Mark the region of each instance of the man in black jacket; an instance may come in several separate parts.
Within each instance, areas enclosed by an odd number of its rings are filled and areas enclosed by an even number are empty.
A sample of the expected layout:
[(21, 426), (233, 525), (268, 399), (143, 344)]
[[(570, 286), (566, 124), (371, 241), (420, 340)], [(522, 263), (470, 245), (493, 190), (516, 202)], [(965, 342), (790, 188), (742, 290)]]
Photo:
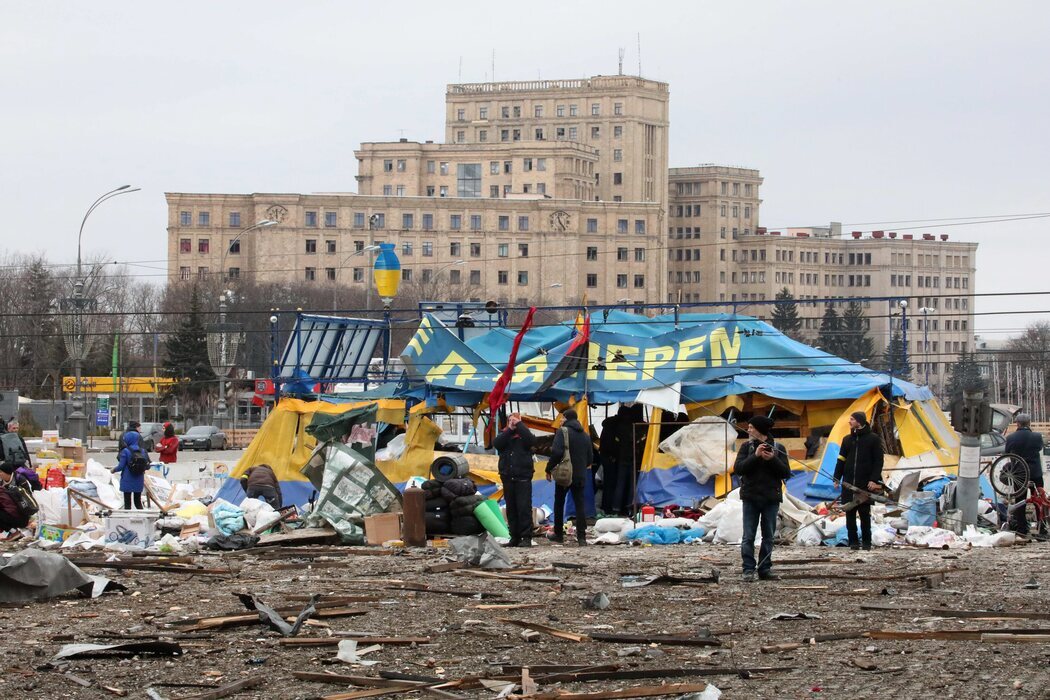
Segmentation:
[[(1014, 454), (1024, 459), (1028, 469), (1028, 480), (1038, 486), (1043, 488), (1044, 482), (1042, 467), (1042, 454), (1044, 443), (1042, 434), (1031, 430), (1031, 417), (1027, 414), (1022, 413), (1017, 415), (1015, 419), (1017, 430), (1006, 438), (1005, 453)], [(1029, 528), (1025, 509), (1019, 509), (1012, 518), (1011, 529), (1020, 534), (1029, 534)], [(1027, 497), (1027, 489), (1024, 496)]]
[[(847, 510), (847, 533), (850, 549), (857, 550), (862, 546), (864, 550), (871, 550), (871, 500), (865, 492), (873, 492), (881, 487), (884, 450), (880, 437), (872, 431), (864, 412), (858, 411), (851, 414), (849, 422), (852, 433), (844, 438), (834, 473), (835, 486), (842, 482), (841, 500), (844, 504), (855, 500), (859, 504)], [(857, 535), (857, 517), (859, 513), (860, 519), (860, 540)], [(848, 484), (863, 491), (855, 491), (844, 484)]]
[[(563, 413), (564, 424), (555, 434), (551, 448), (550, 457), (546, 469), (546, 479), (551, 481), (553, 468), (564, 458), (567, 449), (572, 466), (572, 483), (567, 487), (555, 484), (554, 523), (554, 533), (547, 538), (554, 542), (564, 542), (564, 511), (567, 492), (571, 493), (574, 505), (577, 541), (580, 546), (586, 545), (586, 518), (584, 498), (584, 487), (593, 458), (593, 444), (590, 437), (584, 430), (575, 410), (570, 408)], [(568, 437), (567, 446), (565, 438), (566, 433)]]
[(498, 469), (503, 486), (510, 537), (509, 547), (530, 547), (532, 543), (532, 483), (534, 472), (534, 463), (531, 449), (535, 442), (535, 437), (521, 421), (520, 413), (513, 413), (509, 416), (507, 427), (494, 438), (493, 445), (499, 454)]
[[(743, 508), (743, 532), (741, 542), (744, 582), (754, 582), (756, 575), (763, 580), (778, 578), (772, 572), (772, 553), (779, 506), (782, 500), (782, 482), (791, 476), (787, 453), (783, 446), (775, 442), (770, 435), (774, 420), (761, 415), (750, 418), (747, 431), (750, 439), (742, 445), (735, 460), (734, 474), (740, 478), (740, 496)], [(762, 538), (758, 562), (755, 558), (755, 537), (761, 520)]]

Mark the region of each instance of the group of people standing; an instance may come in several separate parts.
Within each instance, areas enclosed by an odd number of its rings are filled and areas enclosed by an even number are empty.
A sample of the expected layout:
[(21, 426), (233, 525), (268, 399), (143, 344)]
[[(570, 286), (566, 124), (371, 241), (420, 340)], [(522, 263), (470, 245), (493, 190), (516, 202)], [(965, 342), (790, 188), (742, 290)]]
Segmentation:
[[(149, 455), (142, 445), (142, 437), (139, 431), (142, 424), (133, 420), (128, 423), (127, 429), (120, 437), (118, 444), (118, 464), (110, 471), (121, 474), (119, 488), (122, 494), (124, 509), (142, 509), (142, 493), (145, 487), (145, 475), (150, 463)], [(164, 426), (163, 436), (156, 446), (160, 461), (165, 464), (176, 463), (179, 443), (172, 424), (168, 422)]]

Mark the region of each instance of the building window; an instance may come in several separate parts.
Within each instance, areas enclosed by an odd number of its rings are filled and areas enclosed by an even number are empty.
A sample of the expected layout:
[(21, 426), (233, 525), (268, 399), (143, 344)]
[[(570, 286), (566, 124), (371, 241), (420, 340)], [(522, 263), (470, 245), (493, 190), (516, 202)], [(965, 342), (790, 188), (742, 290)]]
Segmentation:
[(533, 170), (533, 158), (523, 158), (523, 171), (528, 172)]
[(600, 139), (600, 126), (591, 126), (591, 139)]
[(490, 185), (490, 198), (499, 198), (500, 194), (499, 189), (499, 185)]
[(470, 220), (470, 229), (476, 231), (481, 229), (481, 215), (471, 215)]
[(488, 119), (488, 107), (479, 107), (479, 119), (485, 120)]
[(518, 231), (529, 231), (529, 218), (526, 214), (526, 216), (518, 216)]
[(618, 125), (613, 127), (613, 137), (617, 139), (622, 138), (623, 132), (623, 127)]
[(412, 229), (414, 224), (414, 215), (411, 213), (403, 213), (402, 218), (402, 228), (408, 230)]
[(618, 247), (617, 250), (617, 262), (624, 262), (628, 261), (628, 249), (625, 247)]
[(198, 227), (206, 227), (210, 225), (210, 212), (198, 212)]
[(412, 269), (408, 268), (404, 268), (406, 269), (402, 269), (402, 281), (409, 282), (412, 280)]
[(614, 115), (623, 115), (623, 103), (617, 102), (614, 105)]
[(305, 281), (316, 281), (316, 268), (312, 267), (305, 267)]
[(594, 218), (587, 218), (587, 233), (597, 233), (598, 229), (598, 220)]
[(364, 281), (364, 268), (358, 267), (354, 267), (352, 273), (352, 278), (354, 283), (359, 283)]
[(509, 216), (505, 215), (500, 215), (498, 218), (498, 230), (503, 231), (509, 231)]
[(521, 116), (521, 107), (519, 106), (514, 106), (512, 107), (513, 117), (516, 118), (520, 118)]
[(431, 197), (435, 195), (436, 190), (435, 186), (431, 185), (427, 185), (429, 186), (426, 186), (426, 196)]
[(536, 192), (539, 194), (546, 194), (546, 183), (537, 183), (536, 188)]
[(519, 271), (517, 274), (517, 282), (519, 286), (528, 286), (528, 271)]
[(509, 273), (503, 270), (497, 271), (497, 283), (500, 285), (507, 285), (509, 278)]
[(325, 222), (325, 227), (331, 228), (335, 228), (337, 225), (337, 212), (325, 212), (324, 220)]
[(457, 109), (457, 121), (464, 121), (466, 120), (465, 113), (465, 109)]
[(578, 140), (578, 131), (577, 127), (573, 126), (574, 127), (569, 127), (568, 134), (568, 139), (574, 141)]
[(326, 281), (334, 282), (336, 278), (336, 269), (333, 267), (326, 267), (325, 269)]
[(481, 243), (473, 242), (470, 245), (470, 256), (476, 258), (481, 256), (481, 252), (482, 248)]
[(450, 256), (454, 258), (458, 258), (461, 254), (461, 242), (450, 242)]
[(635, 233), (637, 234), (644, 235), (646, 232), (645, 220), (639, 219), (634, 221), (635, 227)]
[(543, 105), (534, 105), (534, 118), (543, 118)]
[(628, 233), (628, 219), (618, 219), (617, 224), (617, 233), (621, 233), (624, 234)]
[(471, 270), (469, 274), (469, 283), (472, 285), (481, 285), (481, 274), (480, 270)]
[(622, 149), (613, 149), (613, 160), (617, 162), (622, 161)]
[(370, 227), (376, 229), (383, 229), (385, 226), (385, 213), (373, 213), (369, 219)]
[(405, 195), (405, 186), (403, 185), (397, 185), (396, 188), (396, 196), (400, 197), (404, 197)]
[(207, 279), (209, 272), (209, 268), (203, 266), (198, 268), (198, 279), (203, 280)]
[(433, 257), (433, 242), (428, 241), (424, 241), (421, 246), (422, 250), (422, 255), (426, 257)]
[(744, 218), (749, 219), (751, 218), (751, 207), (749, 206), (745, 206), (744, 209)]
[(565, 106), (563, 105), (557, 105), (556, 108), (556, 116), (559, 117), (564, 117), (565, 115)]
[(589, 288), (596, 288), (598, 283), (598, 275), (593, 273), (586, 274), (586, 286)]
[(180, 241), (180, 253), (192, 253), (192, 239), (188, 238), (181, 238)]
[(229, 212), (229, 226), (235, 228), (241, 226), (241, 217), (239, 212)]
[(500, 243), (497, 247), (497, 256), (502, 258), (509, 257), (509, 244), (505, 243)]
[(481, 189), (482, 167), (480, 163), (472, 164), (457, 164), (457, 197), (476, 198), (481, 197)]
[(427, 174), (435, 174), (436, 168), (435, 161), (429, 159), (426, 163), (426, 170)]
[(589, 246), (586, 250), (586, 261), (598, 261), (598, 247)]
[(534, 139), (540, 141), (545, 140), (544, 129), (541, 127), (537, 127), (534, 132)]
[(317, 243), (316, 239), (306, 239), (305, 244), (305, 252), (308, 254), (316, 254), (317, 250)]
[(628, 274), (616, 274), (616, 288), (627, 288), (628, 284)]
[(505, 142), (509, 141), (509, 129), (502, 129), (500, 132), (500, 141)]
[(393, 159), (385, 159), (383, 162), (383, 172), (393, 172)]
[(410, 242), (404, 242), (402, 245), (402, 254), (405, 256), (413, 256), (413, 244)]
[(512, 173), (512, 161), (504, 161), (503, 167), (503, 171), (506, 175)]
[(572, 117), (578, 116), (578, 105), (573, 104), (569, 106), (569, 116)]
[(512, 141), (520, 141), (521, 137), (521, 133), (520, 129), (513, 129), (512, 132)]
[(529, 247), (527, 243), (518, 243), (519, 253), (519, 257), (528, 257), (529, 253)]
[(465, 142), (465, 134), (466, 132), (462, 130), (458, 130), (456, 133), (456, 142), (461, 143)]
[(407, 168), (407, 161), (404, 159), (397, 159), (397, 172), (405, 172)]
[(306, 211), (305, 214), (305, 227), (317, 227), (317, 211)]
[(393, 186), (388, 184), (383, 186), (383, 196), (393, 196)]
[(433, 278), (433, 270), (430, 268), (426, 268), (421, 271), (421, 282), (426, 283), (431, 282)]
[(623, 179), (621, 172), (613, 172), (613, 185), (622, 185)]
[(634, 248), (634, 260), (637, 262), (645, 262), (645, 248)]
[(180, 211), (180, 226), (192, 226), (192, 213), (189, 211)]
[(198, 253), (209, 253), (210, 249), (210, 244), (209, 239), (203, 238), (198, 240)]
[(334, 240), (326, 240), (326, 252), (329, 254), (333, 254), (337, 252), (337, 242)]
[(498, 175), (500, 172), (500, 165), (499, 161), (490, 161), (489, 165), (490, 167), (490, 174), (494, 175)]
[(444, 198), (448, 196), (448, 187), (444, 185), (443, 185), (439, 187), (439, 196), (440, 198)]
[(726, 217), (727, 213), (727, 207), (725, 204), (721, 204), (723, 205), (720, 205), (720, 216), (722, 217)]
[[(461, 226), (462, 216), (459, 214), (451, 214), (450, 217), (450, 230), (460, 230)], [(426, 222), (424, 219), (424, 225), (426, 228)]]
[(439, 175), (449, 175), (449, 162), (439, 162)]
[(591, 108), (591, 116), (600, 116), (600, 103), (592, 103)]
[(427, 213), (422, 214), (422, 226), (423, 230), (428, 231), (433, 230), (433, 214)]
[(645, 278), (644, 274), (636, 274), (634, 277), (634, 288), (641, 289), (645, 287)]
[(461, 282), (461, 271), (458, 269), (451, 269), (449, 272), (449, 278), (450, 284), (455, 285), (459, 285)]
[(233, 279), (240, 279), (240, 267), (230, 267), (228, 271), (228, 278)]

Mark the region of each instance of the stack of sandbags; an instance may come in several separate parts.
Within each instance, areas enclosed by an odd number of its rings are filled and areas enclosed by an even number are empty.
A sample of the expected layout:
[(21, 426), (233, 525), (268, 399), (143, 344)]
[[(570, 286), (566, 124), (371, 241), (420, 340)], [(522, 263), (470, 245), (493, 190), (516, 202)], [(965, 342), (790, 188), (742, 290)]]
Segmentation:
[(442, 482), (432, 479), (421, 483), (420, 488), (425, 492), (425, 515), (426, 531), (428, 535), (440, 535), (449, 533), (451, 525), (451, 515), (448, 502), (441, 494)]
[(468, 478), (454, 478), (444, 481), (441, 488), (441, 495), (448, 503), (451, 516), (450, 531), (457, 536), (481, 534), (485, 529), (474, 515), (474, 510), (484, 499), (477, 491), (476, 485)]

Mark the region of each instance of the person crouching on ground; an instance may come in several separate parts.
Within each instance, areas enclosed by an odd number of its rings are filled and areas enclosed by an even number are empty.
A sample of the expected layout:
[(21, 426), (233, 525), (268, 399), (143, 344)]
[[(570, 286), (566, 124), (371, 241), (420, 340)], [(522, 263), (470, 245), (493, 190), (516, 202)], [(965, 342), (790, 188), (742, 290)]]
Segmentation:
[[(554, 533), (547, 538), (554, 542), (564, 542), (564, 511), (567, 493), (571, 493), (574, 505), (577, 541), (580, 546), (586, 545), (586, 529), (587, 525), (584, 498), (584, 484), (589, 477), (588, 470), (593, 460), (593, 444), (589, 435), (584, 430), (575, 410), (570, 408), (563, 413), (564, 422), (562, 428), (555, 433), (546, 470), (546, 479), (551, 481), (553, 468), (562, 460), (567, 450), (572, 464), (572, 482), (568, 487), (555, 484), (554, 523)], [(565, 433), (568, 437), (568, 444), (565, 440)]]
[(136, 509), (142, 509), (142, 494), (145, 484), (144, 477), (145, 471), (149, 466), (148, 454), (140, 445), (140, 434), (134, 430), (130, 430), (124, 434), (125, 447), (120, 450), (117, 466), (111, 471), (121, 474), (119, 488), (123, 495), (124, 509), (128, 510), (132, 508), (132, 500)]
[(535, 442), (535, 437), (522, 421), (519, 413), (513, 413), (509, 416), (506, 428), (494, 438), (493, 444), (499, 456), (498, 469), (503, 486), (510, 537), (509, 547), (532, 547), (532, 482), (535, 468), (531, 449)]
[[(840, 497), (842, 504), (858, 503), (846, 511), (846, 523), (848, 542), (851, 549), (871, 550), (871, 498), (866, 492), (876, 492), (880, 487), (884, 457), (884, 450), (880, 436), (872, 431), (864, 412), (858, 411), (851, 414), (849, 421), (851, 433), (843, 439), (833, 478), (836, 487), (843, 483)], [(860, 539), (857, 534), (857, 518), (859, 514), (860, 520)]]
[(274, 510), (278, 510), (282, 507), (283, 501), (279, 482), (270, 465), (262, 464), (250, 468), (239, 478), (246, 495), (250, 499), (262, 497)]
[[(735, 460), (734, 474), (740, 478), (740, 496), (742, 504), (743, 526), (741, 549), (744, 582), (754, 582), (757, 573), (758, 578), (765, 580), (777, 578), (772, 571), (772, 553), (779, 509), (782, 498), (782, 482), (791, 476), (787, 453), (783, 446), (775, 442), (770, 435), (774, 420), (764, 416), (757, 416), (750, 419), (747, 430), (750, 439), (742, 445)], [(755, 560), (755, 538), (760, 522), (762, 538), (758, 561)]]
[(27, 527), (31, 516), (23, 512), (18, 506), (16, 499), (8, 492), (8, 488), (18, 488), (29, 489), (29, 483), (17, 473), (19, 467), (15, 463), (5, 460), (0, 465), (0, 532), (14, 529)]

